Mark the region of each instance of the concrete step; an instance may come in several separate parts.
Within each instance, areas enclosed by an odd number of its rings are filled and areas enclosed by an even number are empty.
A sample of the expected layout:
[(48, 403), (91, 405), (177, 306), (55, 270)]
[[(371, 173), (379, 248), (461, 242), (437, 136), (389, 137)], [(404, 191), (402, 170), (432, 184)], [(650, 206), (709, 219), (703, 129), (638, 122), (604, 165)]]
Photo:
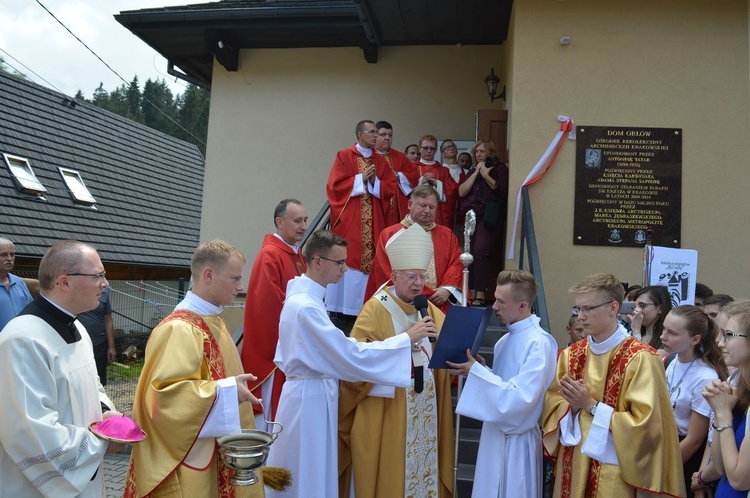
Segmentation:
[(458, 450), (458, 462), (461, 464), (475, 464), (478, 450), (481, 429), (467, 429), (461, 428), (461, 439)]
[(475, 469), (475, 465), (471, 464), (463, 464), (459, 463), (457, 472), (455, 496), (462, 498), (467, 498), (471, 497)]

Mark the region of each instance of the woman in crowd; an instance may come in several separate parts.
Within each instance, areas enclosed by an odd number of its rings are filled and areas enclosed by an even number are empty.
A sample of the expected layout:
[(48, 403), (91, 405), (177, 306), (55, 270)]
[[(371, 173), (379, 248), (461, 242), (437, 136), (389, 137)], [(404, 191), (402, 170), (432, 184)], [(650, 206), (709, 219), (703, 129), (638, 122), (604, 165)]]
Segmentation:
[(665, 352), (662, 348), (661, 341), (661, 337), (663, 330), (663, 323), (664, 319), (672, 308), (670, 296), (665, 286), (647, 286), (637, 292), (634, 299), (636, 305), (634, 313), (631, 316), (631, 326), (632, 334), (638, 339), (648, 344), (658, 351), (664, 358)]
[(697, 307), (692, 305), (684, 305), (672, 309), (664, 319), (661, 341), (667, 353), (676, 355), (676, 360), (671, 362), (666, 370), (667, 385), (673, 411), (677, 425), (687, 492), (689, 497), (694, 497), (690, 484), (693, 473), (699, 469), (708, 432), (711, 409), (702, 395), (703, 387), (715, 379), (726, 380), (728, 373), (715, 339), (716, 335), (714, 322)]
[[(721, 475), (715, 466), (711, 457), (711, 452), (712, 440), (714, 432), (711, 426), (715, 423), (713, 410), (709, 422), (710, 423), (707, 442), (699, 471), (694, 473), (691, 480), (691, 489), (695, 492), (694, 496), (697, 498), (713, 498), (713, 493), (715, 486), (715, 482), (719, 480)], [(717, 334), (715, 341), (718, 344), (724, 333), (729, 317), (721, 310), (715, 319)], [(736, 368), (728, 366), (729, 377), (728, 381), (736, 386), (738, 377)], [(750, 305), (750, 300), (746, 302)]]
[(471, 304), (475, 306), (485, 306), (491, 303), (492, 299), (485, 299), (490, 276), (490, 253), (497, 240), (503, 235), (507, 210), (508, 180), (508, 167), (498, 161), (498, 152), (493, 142), (487, 139), (479, 139), (472, 148), (472, 155), (474, 159), (474, 166), (467, 175), (466, 180), (459, 186), (458, 193), (462, 199), (462, 209), (466, 211), (473, 209), (476, 215), (476, 228), (471, 240), (471, 251), (474, 257), (474, 262), (471, 267), (469, 280)]
[(713, 410), (715, 419), (712, 449), (712, 458), (717, 470), (723, 475), (715, 492), (715, 498), (746, 497), (750, 486), (750, 440), (745, 438), (747, 423), (747, 412), (750, 405), (750, 308), (747, 301), (739, 301), (726, 305), (721, 311), (727, 315), (728, 319), (723, 335), (719, 337), (719, 347), (723, 352), (725, 363), (738, 369), (737, 386), (725, 381), (715, 380), (705, 386), (702, 394)]

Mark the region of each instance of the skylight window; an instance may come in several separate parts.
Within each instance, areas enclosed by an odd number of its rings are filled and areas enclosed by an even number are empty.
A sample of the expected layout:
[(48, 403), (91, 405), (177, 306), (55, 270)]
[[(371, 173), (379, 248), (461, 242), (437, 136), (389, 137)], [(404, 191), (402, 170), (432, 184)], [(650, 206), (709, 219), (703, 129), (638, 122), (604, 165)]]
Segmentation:
[(5, 162), (10, 172), (13, 176), (19, 189), (27, 193), (41, 195), (47, 191), (35, 175), (27, 159), (7, 154), (3, 154)]
[(92, 205), (96, 203), (95, 199), (91, 194), (85, 184), (79, 172), (71, 169), (59, 167), (59, 170), (75, 201), (94, 206)]

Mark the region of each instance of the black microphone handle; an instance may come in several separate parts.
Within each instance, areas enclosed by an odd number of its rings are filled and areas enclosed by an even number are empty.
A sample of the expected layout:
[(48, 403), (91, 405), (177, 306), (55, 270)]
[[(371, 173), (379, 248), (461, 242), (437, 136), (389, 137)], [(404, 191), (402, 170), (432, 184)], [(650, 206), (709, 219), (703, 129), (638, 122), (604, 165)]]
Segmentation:
[[(427, 308), (419, 308), (418, 312), (419, 311), (421, 318), (428, 316), (428, 312)], [(429, 337), (429, 342), (433, 343), (437, 341), (436, 340), (434, 337)]]

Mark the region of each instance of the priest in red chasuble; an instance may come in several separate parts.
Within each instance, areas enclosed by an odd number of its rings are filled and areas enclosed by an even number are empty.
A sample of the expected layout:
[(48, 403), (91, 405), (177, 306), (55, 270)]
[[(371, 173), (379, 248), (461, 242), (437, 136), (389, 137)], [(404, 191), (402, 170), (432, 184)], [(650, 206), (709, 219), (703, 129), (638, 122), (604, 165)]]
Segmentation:
[(274, 214), (275, 233), (266, 235), (261, 248), (255, 259), (248, 284), (244, 318), (244, 333), (242, 349), (242, 361), (245, 371), (255, 373), (257, 380), (247, 383), (254, 395), (262, 401), (262, 407), (254, 406), (256, 417), (255, 424), (257, 428), (271, 432), (264, 422), (275, 420), (278, 402), (285, 379), (283, 372), (279, 371), (273, 361), (279, 332), (279, 319), (285, 296), (288, 281), (305, 273), (307, 266), (298, 245), (302, 240), (307, 229), (308, 214), (302, 203), (295, 199), (284, 199), (275, 207)]
[(399, 223), (385, 229), (378, 240), (375, 259), (367, 284), (365, 295), (365, 301), (384, 285), (389, 283), (392, 270), (385, 247), (388, 240), (397, 232), (417, 223), (430, 235), (434, 249), (434, 255), (427, 270), (427, 280), (424, 287), (424, 293), (431, 302), (446, 312), (451, 300), (460, 303), (462, 298), (461, 289), (463, 266), (459, 259), (461, 253), (456, 236), (451, 229), (435, 223), (436, 212), (440, 209), (435, 189), (429, 185), (420, 185), (413, 190), (408, 204), (409, 214)]
[(393, 197), (389, 205), (385, 206), (386, 210), (386, 227), (398, 223), (405, 218), (408, 213), (408, 206), (409, 196), (414, 185), (411, 180), (416, 180), (417, 176), (416, 168), (404, 153), (392, 148), (393, 136), (393, 127), (388, 121), (380, 121), (375, 124), (378, 132), (375, 148), (376, 152), (384, 158), (396, 179), (397, 185), (397, 195)]
[(362, 306), (367, 278), (374, 260), (375, 244), (381, 232), (385, 227), (385, 213), (396, 193), (397, 186), (395, 178), (384, 158), (377, 154), (374, 148), (377, 137), (377, 130), (374, 121), (362, 120), (356, 126), (357, 143), (337, 153), (326, 186), (327, 197), (331, 208), (331, 231), (347, 240), (349, 244), (346, 265), (350, 269), (339, 282), (328, 287), (326, 297), (327, 310), (356, 316)]
[(597, 273), (577, 282), (570, 290), (575, 296), (574, 310), (588, 337), (571, 345), (559, 355), (556, 375), (546, 394), (542, 419), (543, 444), (545, 453), (556, 462), (554, 497), (583, 498), (602, 498), (626, 496), (648, 497), (657, 496), (684, 497), (686, 492), (675, 419), (671, 407), (663, 364), (659, 355), (654, 349), (630, 336), (616, 320), (625, 291), (619, 280), (611, 274)]
[(415, 163), (416, 169), (416, 178), (412, 178), (414, 184), (430, 183), (436, 188), (440, 205), (435, 220), (440, 225), (453, 229), (453, 215), (447, 212), (455, 206), (458, 193), (458, 185), (452, 178), (448, 169), (443, 167), (435, 158), (438, 143), (437, 138), (432, 135), (424, 135), (419, 141), (421, 157), (419, 161)]

